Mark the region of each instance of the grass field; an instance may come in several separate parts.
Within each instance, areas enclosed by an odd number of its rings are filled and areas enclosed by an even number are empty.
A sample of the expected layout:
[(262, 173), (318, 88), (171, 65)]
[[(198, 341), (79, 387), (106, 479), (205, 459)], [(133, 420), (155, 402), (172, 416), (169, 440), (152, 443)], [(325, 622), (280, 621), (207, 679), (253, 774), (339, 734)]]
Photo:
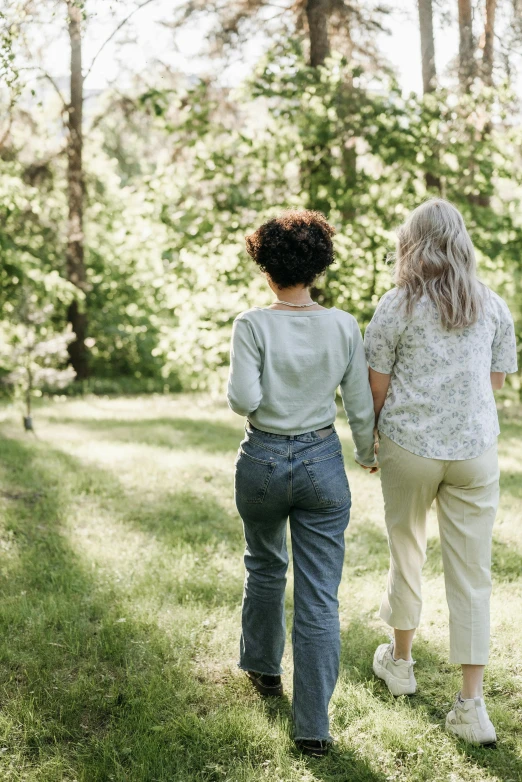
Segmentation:
[[(204, 398), (180, 398), (106, 399), (49, 403), (36, 413), (38, 440), (22, 433), (19, 418), (4, 410), (0, 428), (1, 655), (0, 780), (220, 782), (375, 782), (522, 781), (522, 421), (514, 415), (505, 418), (501, 442), (502, 502), (495, 531), (491, 666), (487, 669), (486, 698), (500, 738), (496, 750), (469, 747), (444, 733), (441, 726), (459, 685), (458, 668), (447, 664), (447, 617), (436, 523), (431, 520), (423, 621), (414, 650), (419, 694), (395, 700), (371, 672), (373, 648), (387, 638), (387, 629), (376, 615), (388, 561), (379, 480), (353, 465), (348, 427), (340, 422), (353, 498), (344, 577), (340, 595), (343, 650), (340, 680), (331, 705), (332, 731), (338, 740), (335, 750), (324, 760), (302, 759), (291, 743), (289, 700), (262, 702), (236, 667), (243, 575), (241, 526), (233, 503), (232, 468), (242, 429), (241, 419)], [(289, 697), (291, 682), (291, 644), (287, 644), (284, 681)]]

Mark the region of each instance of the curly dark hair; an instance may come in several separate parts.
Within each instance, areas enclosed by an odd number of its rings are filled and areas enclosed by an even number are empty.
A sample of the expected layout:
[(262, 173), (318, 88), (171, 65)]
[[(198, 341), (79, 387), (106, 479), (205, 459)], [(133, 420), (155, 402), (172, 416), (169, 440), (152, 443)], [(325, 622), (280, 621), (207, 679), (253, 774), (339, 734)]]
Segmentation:
[(298, 285), (311, 286), (314, 281), (334, 260), (334, 250), (332, 240), (335, 230), (320, 212), (308, 210), (287, 210), (282, 215), (266, 222), (253, 233), (245, 237), (247, 251), (262, 271), (267, 273), (275, 284), (281, 289)]

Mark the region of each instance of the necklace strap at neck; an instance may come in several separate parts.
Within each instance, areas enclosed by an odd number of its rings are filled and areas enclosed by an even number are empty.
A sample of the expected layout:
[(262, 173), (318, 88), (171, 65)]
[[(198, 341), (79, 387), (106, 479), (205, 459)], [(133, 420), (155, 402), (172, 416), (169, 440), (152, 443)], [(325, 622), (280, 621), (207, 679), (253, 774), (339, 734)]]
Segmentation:
[(315, 305), (315, 301), (311, 301), (307, 303), (294, 303), (276, 299), (277, 300), (273, 303), (276, 304), (281, 304), (292, 307), (299, 308), (304, 308), (308, 307), (313, 306)]

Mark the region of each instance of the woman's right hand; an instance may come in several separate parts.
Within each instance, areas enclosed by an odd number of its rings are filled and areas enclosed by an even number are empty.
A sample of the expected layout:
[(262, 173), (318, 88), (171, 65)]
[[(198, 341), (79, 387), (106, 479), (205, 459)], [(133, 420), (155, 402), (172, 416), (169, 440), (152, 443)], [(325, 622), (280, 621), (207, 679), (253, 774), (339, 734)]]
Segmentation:
[(380, 443), (379, 440), (379, 435), (377, 427), (374, 430), (374, 452), (376, 460), (377, 460), (375, 464), (371, 466), (366, 466), (361, 463), (356, 461), (363, 469), (371, 471), (370, 472), (371, 475), (379, 471), (380, 467), (378, 463), (378, 456)]
[(374, 465), (370, 466), (367, 466), (362, 464), (356, 460), (356, 463), (365, 470), (367, 470), (372, 474), (373, 474), (379, 471), (380, 467), (380, 466), (377, 461)]

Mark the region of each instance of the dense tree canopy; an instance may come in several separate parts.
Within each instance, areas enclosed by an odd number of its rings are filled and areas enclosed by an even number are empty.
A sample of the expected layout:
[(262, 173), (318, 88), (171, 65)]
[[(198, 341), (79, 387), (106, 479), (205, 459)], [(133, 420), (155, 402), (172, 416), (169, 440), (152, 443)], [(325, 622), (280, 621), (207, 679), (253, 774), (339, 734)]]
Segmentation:
[[(2, 72), (0, 142), (0, 370), (12, 380), (28, 310), (38, 314), (40, 341), (57, 339), (54, 360), (47, 351), (44, 363), (62, 371), (70, 361), (78, 379), (70, 388), (163, 390), (219, 386), (226, 372), (231, 322), (240, 309), (270, 301), (262, 280), (245, 251), (244, 236), (286, 206), (320, 209), (336, 228), (336, 261), (313, 292), (318, 301), (350, 309), (364, 328), (380, 295), (391, 285), (386, 260), (394, 248), (394, 230), (410, 209), (428, 196), (440, 193), (461, 208), (478, 252), (481, 277), (509, 300), (522, 339), (522, 228), (520, 154), (522, 135), (516, 56), (494, 46), (496, 24), (505, 24), (511, 43), (520, 39), (520, 26), (510, 22), (511, 4), (488, 2), (485, 24), (479, 14), (481, 4), (455, 2), (452, 19), (435, 22), (460, 24), (459, 55), (441, 80), (434, 65), (433, 4), (419, 0), (419, 48), (422, 52), (423, 95), (403, 94), (393, 69), (376, 46), (376, 34), (392, 12), (372, 3), (312, 2), (281, 6), (262, 57), (240, 84), (228, 86), (217, 67), (213, 76), (199, 77), (156, 65), (87, 99), (83, 85), (90, 64), (82, 61), (80, 49), (97, 8), (97, 0), (1, 3), (0, 68)], [(164, 21), (175, 33), (197, 13), (212, 19), (211, 40), (230, 51), (263, 32), (268, 4), (257, 2), (187, 5)], [(65, 89), (43, 67), (27, 42), (49, 34), (48, 26), (67, 33), (72, 54), (69, 88)], [(123, 10), (117, 2), (113, 30), (124, 29), (127, 17), (139, 4)], [(46, 9), (54, 12), (42, 27)]]

